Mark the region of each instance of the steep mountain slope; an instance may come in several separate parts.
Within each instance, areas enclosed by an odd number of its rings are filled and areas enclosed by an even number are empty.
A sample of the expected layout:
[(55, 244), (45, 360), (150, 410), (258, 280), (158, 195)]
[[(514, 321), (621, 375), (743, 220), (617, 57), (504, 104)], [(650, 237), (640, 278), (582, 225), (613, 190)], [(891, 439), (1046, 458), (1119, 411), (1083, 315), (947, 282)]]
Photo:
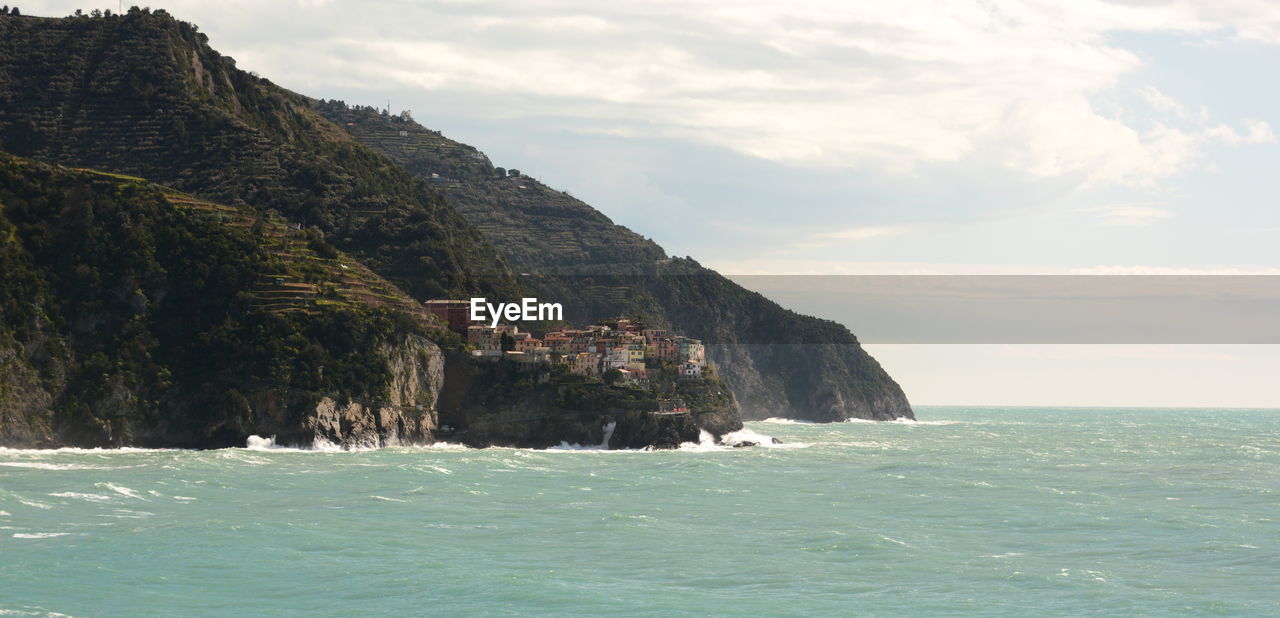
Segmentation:
[[(565, 303), (569, 319), (580, 323), (626, 312), (708, 341), (710, 354), (746, 410), (755, 417), (779, 415), (824, 420), (910, 416), (910, 408), (900, 390), (841, 325), (794, 314), (688, 260), (670, 259), (655, 244), (619, 227), (585, 204), (522, 177), (499, 177), (484, 155), (401, 119), (385, 118), (369, 110), (344, 111), (295, 94), (235, 68), (234, 61), (212, 50), (197, 29), (164, 13), (133, 9), (126, 15), (56, 19), (0, 15), (0, 149), (35, 159), (140, 176), (231, 207), (285, 218), (352, 256), (418, 300), (442, 296), (516, 298), (532, 290)], [(400, 138), (401, 129), (420, 152), (395, 151), (385, 139)], [(507, 260), (534, 276), (516, 278)], [(433, 187), (456, 201), (456, 211)], [(372, 138), (373, 131), (384, 132), (382, 144)]]
[[(0, 16), (0, 146), (39, 160), (105, 172), (76, 172), (18, 159), (0, 192), (7, 231), (0, 341), (0, 444), (206, 446), (242, 445), (248, 433), (275, 434), (284, 442), (330, 441), (359, 446), (430, 439), (438, 418), (437, 395), (451, 384), (450, 437), (473, 445), (510, 444), (538, 446), (599, 440), (603, 426), (614, 426), (613, 446), (639, 447), (697, 440), (700, 428), (720, 433), (742, 427), (732, 394), (713, 376), (680, 388), (704, 388), (708, 396), (691, 401), (685, 418), (655, 416), (657, 391), (539, 374), (512, 380), (480, 379), (455, 334), (435, 328), (417, 301), (439, 296), (515, 298), (528, 293), (486, 238), (419, 179), (314, 112), (311, 101), (244, 72), (209, 48), (195, 28), (163, 13), (134, 9), (124, 16), (47, 18)], [(156, 179), (175, 189), (147, 184), (135, 175)], [(499, 398), (510, 410), (483, 406)]]
[(48, 166), (0, 153), (0, 422), (0, 446), (243, 446), (249, 434), (276, 435), (282, 443), (330, 442), (369, 446), (406, 441), (429, 441), (436, 422), (436, 402), (443, 386), (442, 351), (428, 339), (448, 341), (415, 301), (311, 232), (298, 230), (279, 219), (210, 203), (135, 178)]
[(364, 142), (435, 185), (453, 206), (486, 235), (522, 273), (529, 274), (522, 280), (544, 298), (563, 302), (570, 320), (625, 314), (636, 315), (656, 325), (669, 326), (707, 342), (710, 358), (720, 365), (747, 418), (778, 416), (826, 421), (860, 418), (873, 419), (913, 418), (911, 408), (899, 386), (858, 343), (856, 338), (840, 324), (794, 313), (688, 259), (670, 258), (657, 244), (609, 220), (606, 216), (566, 193), (545, 186), (531, 178), (497, 168), (476, 148), (450, 140), (402, 115), (389, 115), (367, 107), (350, 107), (340, 101), (319, 102), (316, 109)]
[(514, 297), (521, 289), (498, 254), (479, 233), (423, 183), (315, 113), (308, 99), (236, 68), (233, 60), (214, 51), (193, 25), (177, 21), (164, 12), (132, 9), (125, 16), (52, 18), (0, 16), (0, 149), (35, 159), (135, 175), (226, 204), (276, 212), (307, 227), (314, 226), (336, 246), (352, 254), (418, 298), (475, 292)]

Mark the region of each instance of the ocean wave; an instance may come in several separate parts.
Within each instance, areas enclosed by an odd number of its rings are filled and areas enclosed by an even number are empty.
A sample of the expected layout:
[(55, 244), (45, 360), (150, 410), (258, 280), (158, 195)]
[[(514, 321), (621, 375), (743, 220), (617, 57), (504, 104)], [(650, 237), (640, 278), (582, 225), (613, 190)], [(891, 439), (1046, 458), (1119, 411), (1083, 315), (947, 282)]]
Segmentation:
[(103, 482), (101, 483), (94, 483), (96, 487), (108, 489), (121, 495), (138, 500), (147, 501), (147, 499), (137, 493), (135, 490), (108, 482)]
[[(599, 445), (583, 445), (576, 443), (570, 443), (566, 441), (561, 441), (560, 445), (547, 447), (546, 449), (527, 449), (525, 450), (566, 451), (606, 451), (611, 450), (607, 446)], [(615, 450), (633, 450), (631, 449), (612, 449)]]
[(699, 441), (682, 443), (678, 450), (690, 452), (709, 452), (739, 450), (733, 444), (746, 443), (754, 443), (756, 447), (771, 449), (801, 449), (810, 447), (809, 443), (795, 442), (783, 442), (775, 443), (773, 437), (747, 428), (723, 434), (719, 442), (708, 432), (704, 430), (700, 431)]
[(12, 538), (27, 539), (40, 539), (51, 538), (70, 535), (72, 533), (60, 532), (42, 532), (38, 533), (16, 533), (12, 534)]
[(416, 448), (436, 450), (457, 450), (461, 451), (472, 450), (472, 448), (460, 443), (440, 441), (427, 445), (411, 446), (407, 448)]
[(0, 462), (0, 466), (47, 470), (111, 470), (120, 469), (120, 467), (114, 466), (104, 466), (81, 464), (57, 463), (51, 463), (35, 461), (11, 461), (9, 462)]
[(589, 445), (571, 444), (566, 441), (562, 441), (560, 447), (551, 447), (546, 450), (567, 450), (571, 451), (594, 450), (609, 450), (609, 443), (616, 428), (616, 421), (610, 421), (602, 427), (603, 437), (602, 441), (596, 445)]
[(230, 450), (265, 451), (299, 453), (329, 453), (352, 452), (363, 452), (376, 450), (380, 447), (346, 446), (336, 444), (326, 439), (317, 436), (309, 446), (286, 446), (277, 443), (275, 436), (265, 437), (251, 434), (246, 440), (245, 447)]
[(740, 430), (728, 433), (721, 437), (721, 443), (725, 445), (731, 446), (736, 443), (750, 442), (765, 448), (805, 448), (810, 445), (798, 442), (790, 443), (786, 443), (779, 441), (775, 444), (775, 438), (771, 436), (760, 433), (748, 428), (745, 428)]
[(809, 420), (795, 419), (779, 417), (771, 417), (758, 421), (750, 421), (752, 422), (778, 424), (797, 424), (810, 425), (819, 424), (818, 422)]
[(256, 435), (250, 435), (247, 439), (245, 449), (250, 450), (278, 450), (285, 448), (276, 444), (275, 436), (268, 437), (264, 437)]
[(40, 616), (46, 618), (70, 618), (70, 615), (49, 611), (39, 607), (39, 611), (31, 610), (19, 610), (0, 608), (0, 616)]
[(0, 454), (6, 454), (10, 453), (36, 455), (61, 454), (112, 454), (135, 453), (148, 453), (191, 450), (190, 449), (168, 448), (113, 447), (104, 448), (100, 447), (89, 448), (73, 447), (63, 447), (52, 449), (31, 449), (0, 447)]
[(92, 502), (110, 502), (115, 499), (107, 495), (83, 493), (67, 491), (47, 494), (52, 497), (71, 498)]

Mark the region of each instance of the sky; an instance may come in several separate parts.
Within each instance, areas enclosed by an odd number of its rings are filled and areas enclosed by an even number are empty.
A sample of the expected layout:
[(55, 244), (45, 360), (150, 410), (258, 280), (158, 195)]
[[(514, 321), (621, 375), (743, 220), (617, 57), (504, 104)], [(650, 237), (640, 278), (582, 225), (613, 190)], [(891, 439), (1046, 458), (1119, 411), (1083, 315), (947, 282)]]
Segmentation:
[[(728, 275), (899, 274), (1277, 274), (1279, 237), (1280, 85), (1267, 69), (1280, 65), (1280, 4), (1258, 0), (1200, 2), (1144, 0), (873, 2), (702, 0), (620, 2), (532, 0), (389, 2), (234, 0), (216, 2), (150, 2), (200, 27), (215, 48), (237, 59), (239, 66), (311, 96), (410, 111), (420, 123), (484, 150), (497, 165), (517, 169), (587, 201), (621, 224)], [(1155, 405), (1280, 407), (1270, 376), (1280, 369), (1280, 349), (1273, 345), (1166, 346), (1012, 345), (994, 342), (986, 345), (868, 344), (914, 402), (938, 404)], [(20, 2), (24, 14), (65, 15), (77, 8), (116, 8), (115, 3)], [(788, 307), (841, 321), (841, 309), (792, 297)]]

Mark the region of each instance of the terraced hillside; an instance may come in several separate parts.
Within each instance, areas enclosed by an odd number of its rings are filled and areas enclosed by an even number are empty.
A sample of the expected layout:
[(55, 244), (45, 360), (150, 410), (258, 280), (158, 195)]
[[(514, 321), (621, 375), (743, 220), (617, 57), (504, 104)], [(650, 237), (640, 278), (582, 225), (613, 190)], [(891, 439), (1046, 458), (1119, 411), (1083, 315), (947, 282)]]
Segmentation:
[(579, 271), (589, 264), (594, 272), (614, 272), (667, 257), (659, 245), (612, 222), (607, 216), (568, 194), (546, 186), (526, 175), (511, 175), (509, 170), (499, 170), (477, 148), (448, 139), (402, 115), (388, 115), (367, 107), (349, 107), (338, 101), (322, 101), (315, 103), (320, 113), (356, 136), (363, 143), (397, 161), (420, 178), (432, 183), (460, 213), (489, 237), (522, 272)]
[[(442, 363), (442, 354), (429, 340), (459, 343), (398, 288), (325, 242), (317, 233), (244, 208), (216, 204), (129, 176), (49, 166), (0, 152), (0, 445), (37, 446), (73, 445), (216, 446), (243, 445), (248, 434), (277, 435), (282, 442), (343, 441), (365, 426), (359, 440), (429, 440), (440, 382), (427, 379), (428, 367)], [(323, 414), (326, 397), (346, 408), (341, 423)]]
[(486, 235), (525, 276), (523, 281), (543, 297), (563, 302), (569, 321), (584, 322), (606, 315), (634, 315), (709, 342), (708, 350), (741, 404), (744, 418), (788, 417), (833, 422), (850, 418), (889, 419), (913, 416), (909, 403), (899, 387), (843, 325), (791, 312), (691, 260), (669, 257), (657, 244), (615, 223), (587, 204), (525, 176), (498, 169), (477, 149), (448, 139), (405, 116), (388, 115), (368, 107), (350, 107), (340, 101), (317, 102), (316, 109), (362, 141), (437, 187), (454, 207)]
[(198, 29), (163, 12), (134, 9), (121, 16), (60, 18), (0, 15), (0, 150), (40, 160), (143, 177), (210, 200), (278, 215), (322, 235), (419, 299), (479, 292), (495, 296), (519, 296), (520, 287), (503, 260), (482, 235), (424, 183), (313, 111), (310, 100), (236, 68), (234, 60), (211, 49)]
[(312, 316), (330, 309), (354, 310), (383, 309), (411, 317), (421, 323), (433, 325), (432, 336), (443, 340), (452, 338), (445, 325), (397, 287), (359, 262), (329, 246), (316, 231), (304, 229), (281, 218), (255, 214), (245, 209), (213, 203), (177, 192), (165, 192), (165, 198), (179, 210), (226, 227), (243, 231), (255, 238), (269, 257), (264, 272), (259, 273), (252, 288), (244, 293), (253, 307), (274, 313), (297, 312)]

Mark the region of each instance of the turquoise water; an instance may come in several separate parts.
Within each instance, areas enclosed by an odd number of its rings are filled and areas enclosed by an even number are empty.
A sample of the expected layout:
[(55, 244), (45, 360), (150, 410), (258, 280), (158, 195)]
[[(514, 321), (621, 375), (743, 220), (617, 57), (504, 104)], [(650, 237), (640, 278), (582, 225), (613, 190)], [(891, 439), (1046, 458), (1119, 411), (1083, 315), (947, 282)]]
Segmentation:
[(75, 615), (465, 613), (862, 614), (1280, 614), (1280, 411), (978, 408), (918, 408), (921, 423), (749, 424), (750, 430), (783, 439), (784, 447), (641, 452), (415, 449), (344, 453), (236, 449), (219, 451), (0, 451), (0, 612)]

